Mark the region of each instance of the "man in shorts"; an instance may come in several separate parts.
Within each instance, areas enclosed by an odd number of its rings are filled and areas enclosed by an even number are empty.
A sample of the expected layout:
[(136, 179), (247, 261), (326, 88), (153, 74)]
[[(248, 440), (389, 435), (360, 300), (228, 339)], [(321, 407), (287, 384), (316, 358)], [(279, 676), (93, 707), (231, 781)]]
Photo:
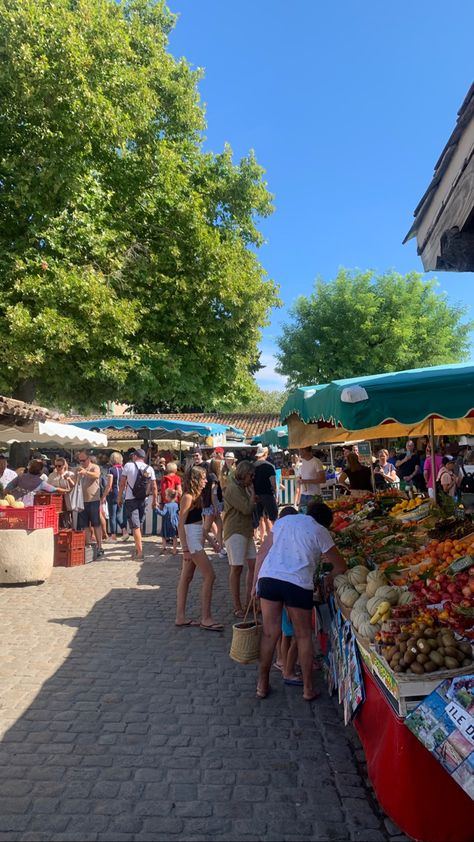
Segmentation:
[(128, 525), (132, 532), (135, 544), (133, 558), (137, 560), (144, 560), (141, 526), (144, 520), (148, 493), (143, 496), (135, 496), (134, 491), (137, 481), (141, 476), (147, 481), (152, 498), (152, 505), (155, 509), (158, 504), (157, 485), (154, 469), (144, 461), (146, 456), (145, 451), (137, 448), (131, 455), (131, 460), (124, 465), (120, 482), (118, 498), (118, 505), (120, 509), (125, 494), (125, 511), (128, 521)]
[(90, 542), (90, 529), (93, 529), (97, 544), (96, 558), (101, 558), (104, 554), (102, 547), (102, 530), (100, 514), (100, 478), (101, 474), (99, 466), (91, 461), (90, 454), (88, 451), (84, 450), (78, 454), (79, 467), (76, 471), (76, 475), (77, 481), (81, 483), (84, 503), (84, 509), (78, 513), (77, 526), (77, 530), (86, 530), (86, 542)]
[(254, 464), (255, 472), (253, 482), (256, 500), (256, 514), (260, 529), (260, 539), (263, 540), (265, 534), (271, 530), (273, 523), (277, 520), (278, 514), (276, 476), (276, 472), (274, 467), (271, 463), (267, 461), (268, 452), (268, 448), (259, 444), (255, 453), (256, 459)]

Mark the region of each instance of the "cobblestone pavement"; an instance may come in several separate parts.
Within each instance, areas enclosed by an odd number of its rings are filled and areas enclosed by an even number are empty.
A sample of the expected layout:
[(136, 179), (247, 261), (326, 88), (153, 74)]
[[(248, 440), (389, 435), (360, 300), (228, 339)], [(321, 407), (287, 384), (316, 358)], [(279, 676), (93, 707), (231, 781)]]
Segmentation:
[[(381, 815), (364, 778), (363, 756), (352, 733), (341, 724), (338, 708), (325, 692), (312, 707), (302, 700), (300, 688), (284, 686), (276, 673), (273, 682), (276, 692), (263, 702), (255, 701), (256, 667), (235, 665), (228, 656), (232, 618), (227, 591), (227, 561), (215, 560), (218, 577), (214, 603), (216, 616), (227, 623), (226, 634), (174, 627), (175, 590), (180, 560), (159, 554), (156, 542), (146, 541), (147, 555), (143, 564), (132, 563), (129, 545), (107, 547), (105, 560), (73, 569), (55, 568), (49, 582), (39, 586), (0, 589), (0, 840), (141, 840), (210, 840), (240, 842), (297, 840), (404, 840), (395, 827)], [(192, 592), (190, 616), (197, 616), (197, 581)]]

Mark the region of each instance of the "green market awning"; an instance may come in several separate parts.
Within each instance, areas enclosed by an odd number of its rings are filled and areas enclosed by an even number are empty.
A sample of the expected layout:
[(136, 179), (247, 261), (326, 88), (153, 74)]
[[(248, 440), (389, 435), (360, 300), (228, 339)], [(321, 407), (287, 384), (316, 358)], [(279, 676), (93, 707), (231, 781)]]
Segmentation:
[(282, 410), (281, 421), (288, 423), (290, 447), (325, 441), (340, 441), (355, 437), (367, 439), (422, 435), (427, 433), (459, 435), (474, 432), (474, 365), (468, 364), (441, 366), (335, 381), (324, 386), (312, 386), (297, 390), (290, 395)]
[(254, 437), (252, 440), (252, 445), (260, 443), (266, 446), (272, 446), (281, 449), (286, 449), (288, 446), (288, 427), (285, 425), (268, 429), (258, 436)]

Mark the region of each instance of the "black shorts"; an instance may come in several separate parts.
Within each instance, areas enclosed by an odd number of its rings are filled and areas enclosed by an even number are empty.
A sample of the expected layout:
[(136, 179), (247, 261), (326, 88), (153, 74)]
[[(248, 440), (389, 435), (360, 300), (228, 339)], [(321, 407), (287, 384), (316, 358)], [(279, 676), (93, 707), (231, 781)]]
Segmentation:
[(268, 577), (264, 577), (258, 580), (258, 597), (272, 601), (283, 603), (285, 606), (312, 610), (313, 606), (313, 591), (301, 587), (289, 582)]
[(264, 515), (269, 518), (273, 523), (278, 519), (278, 507), (275, 498), (273, 494), (260, 494), (256, 504), (256, 508), (258, 520)]
[(79, 512), (78, 511), (77, 526), (78, 531), (88, 528), (89, 526), (98, 527), (101, 525), (100, 518), (100, 500), (95, 500), (97, 501), (84, 502), (84, 510)]

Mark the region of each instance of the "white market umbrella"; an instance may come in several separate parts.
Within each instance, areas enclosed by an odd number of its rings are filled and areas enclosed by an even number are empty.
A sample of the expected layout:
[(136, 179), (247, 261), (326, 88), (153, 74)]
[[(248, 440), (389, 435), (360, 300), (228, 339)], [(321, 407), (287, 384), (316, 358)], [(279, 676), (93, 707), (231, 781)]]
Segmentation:
[(20, 426), (11, 425), (2, 428), (0, 423), (0, 443), (9, 445), (15, 442), (41, 444), (46, 447), (60, 445), (67, 448), (76, 447), (107, 447), (107, 438), (105, 434), (90, 430), (83, 429), (73, 425), (47, 420), (43, 422), (36, 421)]

